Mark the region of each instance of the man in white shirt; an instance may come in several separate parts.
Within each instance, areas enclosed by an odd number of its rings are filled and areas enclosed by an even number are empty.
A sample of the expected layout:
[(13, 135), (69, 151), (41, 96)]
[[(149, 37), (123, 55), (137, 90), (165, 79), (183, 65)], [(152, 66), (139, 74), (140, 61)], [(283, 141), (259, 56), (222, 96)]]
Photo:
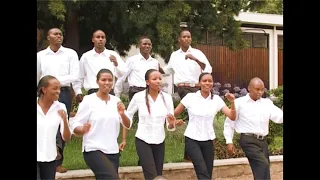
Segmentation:
[[(127, 71), (126, 76), (128, 78), (129, 88), (129, 100), (131, 100), (134, 94), (138, 92), (143, 91), (146, 87), (145, 77), (145, 73), (150, 69), (154, 69), (159, 70), (160, 65), (158, 61), (152, 57), (151, 57), (150, 53), (152, 49), (152, 43), (149, 37), (145, 36), (141, 36), (139, 40), (139, 46), (140, 52), (137, 54), (130, 57), (126, 60), (126, 67)], [(165, 73), (161, 70), (160, 71), (161, 73)]]
[[(65, 104), (67, 109), (68, 117), (69, 117), (72, 104), (71, 91), (70, 86), (78, 80), (79, 70), (79, 61), (77, 53), (73, 49), (67, 48), (62, 46), (63, 39), (63, 35), (61, 30), (57, 28), (53, 28), (48, 31), (47, 38), (49, 42), (49, 47), (37, 53), (37, 83), (39, 82), (40, 78), (46, 75), (51, 75), (55, 77), (60, 81), (61, 85), (61, 92), (59, 96), (59, 101)], [(56, 171), (62, 173), (68, 170), (62, 166), (63, 156), (63, 152), (65, 143), (62, 139), (58, 129), (57, 136), (57, 145), (59, 153), (59, 157), (61, 154), (61, 159), (57, 160), (57, 166)], [(77, 102), (80, 102), (82, 99), (81, 89), (73, 86), (76, 96)]]
[[(165, 73), (170, 74), (170, 73), (174, 74), (174, 82), (175, 88), (179, 95), (181, 99), (191, 92), (195, 92), (199, 90), (199, 84), (198, 80), (201, 73), (204, 72), (212, 73), (212, 68), (209, 62), (204, 53), (197, 49), (191, 47), (192, 40), (190, 31), (184, 28), (180, 33), (178, 41), (180, 45), (180, 49), (174, 51), (171, 55), (167, 66), (163, 69)], [(187, 156), (186, 150), (184, 157), (186, 161), (191, 160)]]
[(236, 120), (232, 121), (227, 118), (225, 121), (224, 130), (224, 134), (226, 141), (227, 145), (227, 149), (229, 153), (234, 153), (234, 147), (232, 143), (234, 133), (234, 129), (238, 133), (240, 133), (240, 139), (239, 143), (249, 161), (251, 168), (253, 173), (254, 179), (261, 179), (266, 180), (270, 179), (270, 164), (268, 148), (267, 137), (269, 130), (269, 121), (271, 120), (276, 123), (283, 123), (283, 111), (279, 108), (273, 104), (271, 100), (267, 98), (261, 98), (264, 93), (264, 84), (261, 79), (256, 77), (251, 80), (248, 87), (249, 93), (245, 96), (235, 99), (235, 107), (237, 114)]
[(179, 49), (171, 54), (168, 64), (164, 69), (165, 73), (170, 74), (170, 73), (174, 74), (174, 83), (177, 88), (177, 91), (181, 99), (189, 92), (196, 92), (199, 88), (198, 79), (201, 73), (204, 72), (212, 73), (212, 68), (209, 62), (204, 53), (197, 49), (191, 47), (192, 40), (190, 30), (185, 29), (180, 32), (180, 35), (178, 41), (180, 45), (180, 49)]
[[(81, 56), (80, 61), (80, 69), (79, 78), (80, 82), (76, 85), (84, 88), (88, 93), (88, 95), (98, 91), (98, 85), (96, 82), (97, 77), (97, 73), (103, 68), (108, 69), (113, 73), (114, 77), (120, 78), (122, 76), (126, 74), (125, 66), (124, 62), (118, 54), (118, 53), (112, 50), (109, 50), (105, 48), (106, 41), (106, 37), (105, 33), (101, 30), (96, 30), (93, 34), (92, 41), (94, 45), (93, 49), (86, 52)], [(114, 95), (114, 86), (110, 93), (110, 94)], [(115, 83), (115, 78), (114, 81)]]

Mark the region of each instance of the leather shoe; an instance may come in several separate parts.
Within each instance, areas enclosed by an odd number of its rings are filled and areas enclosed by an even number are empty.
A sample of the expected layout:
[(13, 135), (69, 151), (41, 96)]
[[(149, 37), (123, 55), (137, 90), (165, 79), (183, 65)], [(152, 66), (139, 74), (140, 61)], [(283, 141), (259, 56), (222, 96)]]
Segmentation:
[(63, 173), (67, 172), (67, 169), (63, 167), (60, 165), (56, 167), (56, 172)]

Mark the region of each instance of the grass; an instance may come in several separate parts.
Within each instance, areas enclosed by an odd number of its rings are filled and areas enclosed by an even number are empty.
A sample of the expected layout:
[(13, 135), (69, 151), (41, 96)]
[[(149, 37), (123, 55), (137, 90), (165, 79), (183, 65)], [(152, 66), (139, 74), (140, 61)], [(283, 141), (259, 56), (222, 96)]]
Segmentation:
[[(170, 132), (166, 131), (165, 148), (165, 162), (179, 162), (183, 161), (184, 149), (184, 137), (183, 135), (185, 127), (182, 126), (178, 128), (174, 132)], [(64, 153), (65, 158), (63, 162), (63, 166), (71, 170), (78, 169), (86, 169), (88, 168), (83, 159), (83, 154), (82, 156), (81, 148), (82, 138), (77, 137), (73, 136), (70, 142), (66, 144), (65, 148)], [(120, 166), (133, 166), (137, 165), (138, 159), (135, 146), (135, 135), (137, 127), (133, 126), (128, 132), (127, 139), (127, 144), (124, 151), (121, 153), (120, 162)], [(121, 143), (122, 138), (122, 132), (120, 132), (118, 142)]]
[[(186, 124), (180, 127), (177, 127), (176, 131), (172, 132), (166, 131), (165, 148), (165, 163), (172, 162), (182, 162), (184, 154), (184, 132), (187, 125)], [(66, 144), (64, 152), (65, 157), (63, 162), (63, 166), (71, 170), (80, 169), (86, 169), (88, 168), (83, 159), (81, 148), (82, 138), (76, 137), (73, 136), (70, 142)], [(127, 144), (124, 151), (121, 153), (120, 162), (120, 166), (136, 166), (138, 161), (138, 157), (136, 152), (135, 143), (135, 135), (137, 127), (134, 125), (129, 131), (127, 137)], [(224, 142), (223, 130), (224, 116), (218, 116), (214, 121), (214, 128), (216, 136), (216, 139)], [(273, 144), (270, 144), (271, 148), (277, 150), (282, 148), (282, 137), (280, 138), (277, 137)], [(120, 132), (118, 140), (119, 144), (121, 142), (122, 132)], [(238, 138), (239, 136), (236, 132), (234, 138)], [(215, 160), (219, 158), (215, 156)]]

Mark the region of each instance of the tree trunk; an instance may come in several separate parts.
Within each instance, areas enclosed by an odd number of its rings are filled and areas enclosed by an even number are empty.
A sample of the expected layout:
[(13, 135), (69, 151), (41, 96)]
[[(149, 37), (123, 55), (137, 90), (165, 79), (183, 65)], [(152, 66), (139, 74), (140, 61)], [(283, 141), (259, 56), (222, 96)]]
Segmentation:
[(70, 8), (70, 11), (67, 12), (67, 19), (65, 27), (66, 31), (65, 32), (65, 46), (74, 49), (78, 54), (79, 50), (79, 43), (80, 41), (79, 37), (78, 20), (78, 12), (76, 9)]

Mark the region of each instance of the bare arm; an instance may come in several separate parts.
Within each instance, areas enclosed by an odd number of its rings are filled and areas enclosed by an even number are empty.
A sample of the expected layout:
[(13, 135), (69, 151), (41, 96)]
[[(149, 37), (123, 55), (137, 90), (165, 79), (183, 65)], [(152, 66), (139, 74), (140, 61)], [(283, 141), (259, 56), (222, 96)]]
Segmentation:
[(127, 128), (123, 128), (122, 135), (122, 142), (126, 142), (126, 138), (128, 133), (128, 129)]
[(198, 59), (192, 55), (191, 54), (187, 54), (186, 57), (186, 59), (190, 58), (188, 59), (193, 60), (202, 68), (200, 69), (204, 70), (206, 66), (206, 64), (200, 61), (198, 60), (200, 59)]
[(174, 112), (174, 116), (177, 117), (180, 115), (180, 114), (184, 109), (185, 108), (183, 104), (182, 103), (178, 103), (180, 104), (175, 108)]
[(120, 116), (122, 120), (122, 123), (125, 128), (130, 129), (132, 123), (131, 122), (131, 121), (125, 113), (121, 113)]
[(225, 106), (222, 108), (222, 112), (230, 119), (233, 121), (235, 120), (237, 115), (236, 112), (234, 102), (231, 102), (231, 106), (230, 110), (227, 106)]
[(165, 74), (165, 72), (161, 67), (159, 63), (158, 65), (158, 69), (161, 74)]

